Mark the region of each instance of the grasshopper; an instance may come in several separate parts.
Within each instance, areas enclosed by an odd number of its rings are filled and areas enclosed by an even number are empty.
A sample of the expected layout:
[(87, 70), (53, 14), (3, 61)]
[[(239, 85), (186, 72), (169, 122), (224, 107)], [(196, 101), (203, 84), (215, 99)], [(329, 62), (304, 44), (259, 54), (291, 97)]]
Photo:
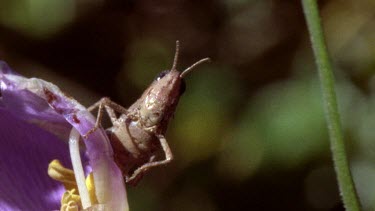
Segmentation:
[[(164, 165), (173, 160), (173, 155), (166, 139), (165, 134), (170, 120), (173, 116), (179, 100), (185, 89), (185, 83), (184, 78), (195, 66), (210, 60), (206, 58), (200, 60), (181, 72), (177, 71), (176, 67), (179, 54), (179, 43), (177, 40), (175, 54), (172, 69), (161, 72), (144, 92), (138, 100), (127, 109), (107, 98), (103, 98), (99, 101), (88, 108), (90, 112), (98, 107), (98, 112), (95, 126), (83, 137), (86, 138), (93, 132), (100, 127), (103, 114), (106, 111), (113, 125), (106, 130), (114, 152), (114, 157), (115, 161), (122, 171), (125, 178), (126, 183), (134, 185), (138, 183), (146, 171), (153, 167)], [(163, 152), (165, 158), (156, 159), (161, 152)], [(116, 112), (120, 114), (118, 118)]]

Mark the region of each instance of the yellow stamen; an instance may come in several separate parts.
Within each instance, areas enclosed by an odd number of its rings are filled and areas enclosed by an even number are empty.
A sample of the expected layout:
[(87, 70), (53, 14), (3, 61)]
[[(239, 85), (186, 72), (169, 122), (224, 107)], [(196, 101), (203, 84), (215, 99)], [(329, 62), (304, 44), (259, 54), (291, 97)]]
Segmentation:
[(49, 164), (48, 169), (48, 175), (55, 180), (56, 180), (62, 183), (64, 186), (66, 190), (78, 189), (77, 186), (75, 179), (74, 172), (70, 169), (65, 168), (60, 162), (59, 160), (54, 160)]
[[(61, 201), (61, 206), (60, 211), (75, 211), (82, 210), (82, 205), (80, 195), (79, 195), (74, 173), (71, 169), (66, 168), (62, 165), (60, 161), (54, 160), (49, 163), (48, 169), (48, 174), (51, 178), (60, 182), (63, 184), (66, 191), (63, 195)], [(93, 175), (91, 172), (86, 179), (86, 184), (89, 194), (90, 199), (93, 204), (98, 204), (98, 200), (97, 200), (95, 192), (95, 188)]]
[(77, 211), (82, 210), (81, 200), (76, 189), (71, 189), (73, 190), (66, 191), (63, 196), (61, 200), (61, 206), (60, 211)]
[(98, 201), (95, 194), (95, 186), (94, 182), (93, 173), (91, 173), (87, 176), (86, 181), (86, 185), (89, 193), (90, 199), (93, 204), (97, 204), (98, 202)]

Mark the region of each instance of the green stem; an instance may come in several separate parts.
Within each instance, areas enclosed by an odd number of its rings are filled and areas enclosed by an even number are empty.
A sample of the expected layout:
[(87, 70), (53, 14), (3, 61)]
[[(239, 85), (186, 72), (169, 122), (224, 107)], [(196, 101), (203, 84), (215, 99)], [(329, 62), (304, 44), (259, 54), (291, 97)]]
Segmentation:
[(319, 12), (317, 4), (317, 0), (302, 0), (303, 8), (309, 32), (316, 61), (318, 68), (322, 92), (323, 92), (324, 109), (330, 137), (331, 147), (336, 174), (340, 191), (345, 208), (349, 211), (360, 211), (360, 205), (351, 175), (345, 150), (345, 146), (343, 138), (342, 131), (336, 98), (334, 79), (333, 73), (329, 57), (327, 51), (323, 33), (320, 21)]

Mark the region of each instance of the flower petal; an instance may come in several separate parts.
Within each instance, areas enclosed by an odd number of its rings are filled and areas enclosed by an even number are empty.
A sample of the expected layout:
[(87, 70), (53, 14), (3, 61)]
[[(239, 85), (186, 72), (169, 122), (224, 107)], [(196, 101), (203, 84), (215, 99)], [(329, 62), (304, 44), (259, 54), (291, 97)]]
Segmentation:
[[(28, 79), (13, 73), (0, 62), (0, 76), (3, 106), (18, 116), (22, 115), (23, 119), (36, 124), (51, 132), (67, 141), (65, 138), (73, 126), (82, 135), (86, 134), (95, 124), (95, 119), (89, 111), (75, 100), (65, 94), (56, 86), (51, 83), (35, 78)], [(89, 138), (84, 140), (87, 154), (94, 177), (97, 198), (100, 204), (104, 204), (113, 210), (128, 210), (127, 198), (123, 178), (120, 170), (115, 163), (113, 159), (113, 152), (107, 136), (102, 128), (91, 134)]]
[(47, 173), (48, 163), (54, 159), (59, 159), (64, 165), (71, 166), (67, 156), (69, 151), (68, 146), (55, 136), (38, 127), (25, 122), (19, 119), (4, 109), (0, 108), (0, 168), (0, 210), (46, 210), (59, 209), (61, 197), (64, 191), (62, 185), (50, 178)]

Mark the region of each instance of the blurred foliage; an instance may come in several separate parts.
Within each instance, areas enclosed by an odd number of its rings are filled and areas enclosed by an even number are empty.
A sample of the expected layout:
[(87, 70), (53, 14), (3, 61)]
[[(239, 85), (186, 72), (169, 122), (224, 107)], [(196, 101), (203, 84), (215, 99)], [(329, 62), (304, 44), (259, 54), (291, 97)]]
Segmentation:
[[(0, 59), (7, 61), (15, 70), (27, 76), (41, 77), (57, 84), (87, 106), (103, 96), (108, 96), (127, 107), (136, 100), (158, 72), (172, 67), (175, 40), (180, 40), (181, 48), (178, 69), (183, 70), (202, 57), (211, 57), (212, 63), (200, 66), (186, 78), (187, 88), (168, 131), (167, 137), (176, 158), (170, 165), (152, 170), (137, 187), (128, 187), (131, 210), (343, 210), (339, 197), (332, 165), (317, 76), (299, 1), (264, 0), (206, 1), (185, 1), (67, 0), (22, 0), (18, 1), (0, 0)], [(375, 210), (375, 88), (374, 84), (375, 54), (375, 0), (325, 0), (320, 2), (328, 44), (335, 66), (340, 109), (355, 182), (365, 210)]]
[(75, 12), (74, 8), (75, 4), (73, 0), (56, 0), (52, 1), (46, 0), (22, 0), (18, 1), (2, 1), (3, 5), (0, 9), (0, 19), (3, 24), (8, 27), (29, 35), (42, 38), (56, 32), (72, 20)]

